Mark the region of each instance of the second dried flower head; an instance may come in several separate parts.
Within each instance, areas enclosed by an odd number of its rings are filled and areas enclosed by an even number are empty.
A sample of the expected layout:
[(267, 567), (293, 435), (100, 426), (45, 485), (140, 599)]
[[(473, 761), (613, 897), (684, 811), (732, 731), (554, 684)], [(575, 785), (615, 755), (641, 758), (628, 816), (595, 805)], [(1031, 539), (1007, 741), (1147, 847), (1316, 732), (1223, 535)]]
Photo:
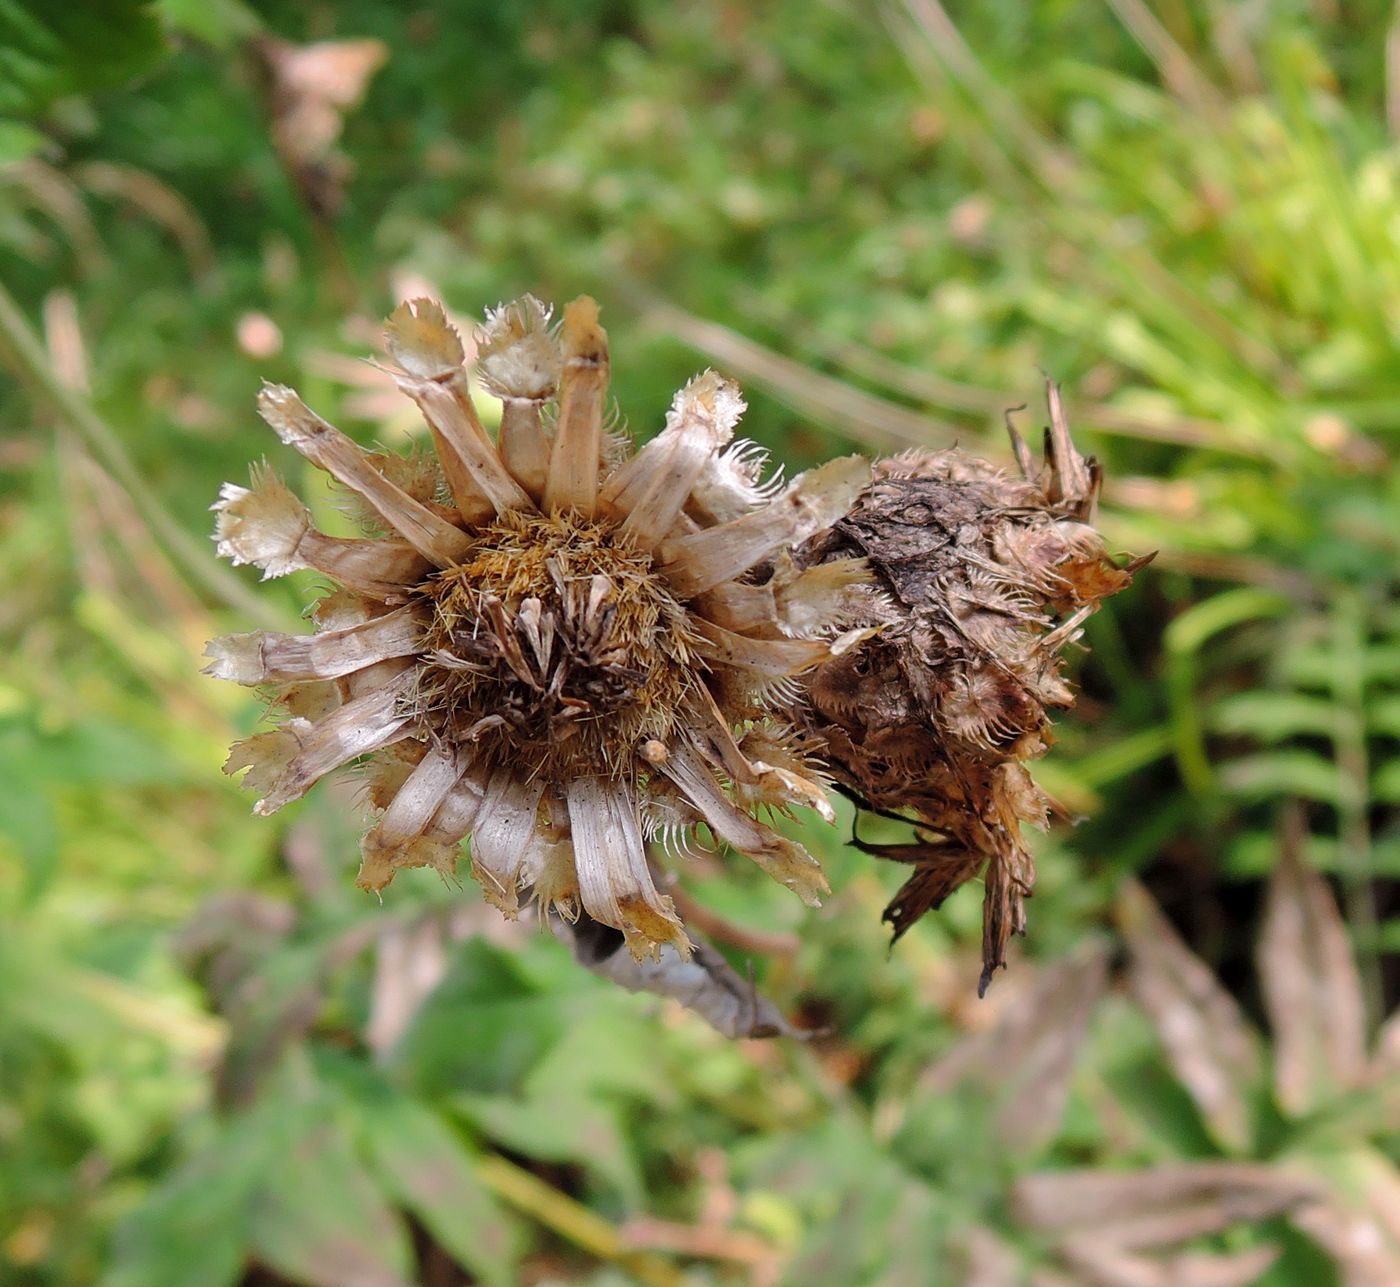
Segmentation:
[(503, 407), (497, 438), (486, 432), (469, 391), (462, 343), (437, 304), (419, 299), (390, 317), (385, 339), (399, 388), (420, 407), (437, 454), (410, 458), (366, 452), (281, 385), (264, 387), (258, 409), (279, 437), (361, 499), (376, 534), (350, 539), (318, 532), (305, 505), (267, 469), (255, 469), (250, 489), (226, 484), (217, 507), (219, 553), (275, 576), (312, 567), (339, 586), (313, 608), (314, 635), (238, 634), (212, 642), (210, 674), (272, 691), (280, 724), (234, 745), (227, 767), (259, 793), (257, 812), (272, 813), (340, 766), (367, 758), (368, 797), (380, 815), (363, 839), (359, 884), (379, 890), (404, 866), (454, 870), (461, 840), (470, 836), (471, 869), (489, 900), (511, 917), (527, 895), (567, 917), (586, 915), (620, 932), (634, 955), (691, 947), (673, 903), (653, 878), (648, 841), (681, 851), (698, 823), (811, 903), (827, 886), (809, 852), (755, 815), (805, 805), (832, 816), (801, 736), (782, 716), (794, 678), (856, 646), (871, 632), (846, 626), (868, 618), (869, 574), (863, 559), (839, 559), (799, 572), (785, 553), (847, 513), (871, 476), (863, 459), (838, 459), (780, 488), (760, 483), (761, 452), (732, 436), (745, 405), (736, 386), (708, 371), (679, 391), (661, 432), (633, 456), (607, 430), (608, 349), (593, 300), (571, 302), (556, 328), (541, 303), (528, 297), (490, 313), (478, 337), (477, 374)]

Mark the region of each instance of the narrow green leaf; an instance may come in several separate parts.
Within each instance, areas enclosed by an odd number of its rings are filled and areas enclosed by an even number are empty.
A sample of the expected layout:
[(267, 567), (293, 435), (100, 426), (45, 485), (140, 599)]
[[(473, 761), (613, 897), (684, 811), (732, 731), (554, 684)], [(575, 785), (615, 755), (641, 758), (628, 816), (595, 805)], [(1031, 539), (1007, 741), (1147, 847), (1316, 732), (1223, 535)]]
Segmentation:
[(1220, 769), (1220, 785), (1226, 792), (1243, 798), (1264, 800), (1291, 797), (1332, 804), (1338, 803), (1343, 797), (1344, 787), (1336, 765), (1319, 755), (1299, 748), (1239, 757)]
[(1378, 767), (1372, 777), (1371, 786), (1371, 793), (1376, 801), (1388, 804), (1400, 804), (1400, 758), (1389, 760)]
[(30, 126), (17, 121), (7, 120), (0, 120), (0, 167), (10, 165), (34, 155), (44, 147), (47, 141), (44, 135)]
[(1287, 612), (1292, 605), (1288, 599), (1274, 592), (1248, 587), (1222, 593), (1195, 605), (1178, 615), (1167, 628), (1164, 641), (1171, 654), (1182, 655), (1196, 653), (1214, 636), (1248, 621), (1277, 616)]
[(172, 31), (200, 40), (217, 49), (224, 50), (262, 29), (262, 22), (258, 15), (240, 0), (156, 0), (156, 6), (161, 16)]
[(1332, 737), (1336, 723), (1336, 708), (1328, 699), (1303, 694), (1263, 690), (1256, 690), (1232, 694), (1215, 702), (1210, 710), (1209, 723), (1214, 732), (1245, 735), (1260, 741), (1273, 743), (1300, 736)]

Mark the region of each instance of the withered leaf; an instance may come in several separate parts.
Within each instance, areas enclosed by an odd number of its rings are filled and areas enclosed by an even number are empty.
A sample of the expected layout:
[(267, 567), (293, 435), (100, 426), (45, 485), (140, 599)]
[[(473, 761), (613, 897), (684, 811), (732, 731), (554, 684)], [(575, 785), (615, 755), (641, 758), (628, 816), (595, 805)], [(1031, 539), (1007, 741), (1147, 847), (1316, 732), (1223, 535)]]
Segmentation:
[(1209, 967), (1191, 952), (1142, 886), (1130, 882), (1119, 897), (1118, 920), (1130, 953), (1129, 985), (1161, 1039), (1173, 1070), (1196, 1103), (1211, 1134), (1224, 1147), (1241, 1152), (1249, 1148), (1253, 1134), (1249, 1096), (1260, 1080), (1261, 1068), (1257, 1038), (1237, 1003), (1215, 978)]
[(1310, 1204), (1294, 1214), (1291, 1220), (1332, 1257), (1345, 1287), (1392, 1287), (1400, 1278), (1400, 1258), (1378, 1233), (1374, 1222), (1365, 1213), (1346, 1210), (1336, 1202)]
[[(1180, 1219), (1183, 1238), (1204, 1232), (1202, 1206), (1213, 1208), (1216, 1230), (1238, 1222), (1264, 1219), (1315, 1200), (1326, 1192), (1321, 1182), (1270, 1164), (1213, 1162), (1167, 1164), (1133, 1172), (1081, 1169), (1037, 1173), (1024, 1176), (1013, 1186), (1012, 1207), (1021, 1222), (1033, 1229), (1051, 1234), (1091, 1230), (1107, 1241), (1122, 1246), (1120, 1233), (1131, 1238), (1142, 1219)], [(1153, 1239), (1160, 1246), (1164, 1232), (1160, 1225)]]
[(959, 1234), (954, 1241), (954, 1251), (958, 1262), (958, 1281), (965, 1287), (1009, 1287), (1020, 1282), (1022, 1278), (1020, 1259), (1015, 1250), (1006, 1242), (984, 1226), (976, 1225)]
[(897, 860), (913, 862), (915, 869), (885, 909), (881, 919), (893, 927), (893, 941), (897, 942), (925, 913), (940, 907), (947, 897), (975, 876), (985, 859), (984, 855), (970, 852), (958, 845), (926, 843), (898, 847), (916, 856), (905, 857), (902, 853)]
[(1012, 1189), (1012, 1209), (1023, 1224), (1053, 1238), (1061, 1260), (1075, 1273), (1077, 1282), (1112, 1287), (1207, 1287), (1243, 1287), (1264, 1272), (1277, 1254), (1275, 1247), (1263, 1246), (1225, 1255), (1190, 1252), (1169, 1256), (1146, 1255), (1224, 1231), (1234, 1225), (1260, 1221), (1314, 1202), (1324, 1190), (1319, 1182), (1294, 1175), (1280, 1167), (1243, 1163), (1211, 1162), (1165, 1165), (1133, 1173), (1096, 1170), (1049, 1172), (1024, 1176)]
[(344, 199), (344, 185), (351, 172), (350, 160), (334, 147), (343, 129), (344, 116), (360, 104), (371, 78), (388, 57), (388, 47), (376, 39), (333, 40), (300, 46), (263, 35), (252, 44), (264, 64), (270, 84), (271, 137), (278, 154), (307, 201), (319, 215), (332, 215), (338, 211)]
[(449, 940), (444, 918), (430, 914), (386, 926), (377, 940), (367, 1026), (365, 1032), (366, 1041), (375, 1054), (383, 1055), (406, 1030), (425, 999), (439, 983), (447, 969)]
[(1372, 1081), (1379, 1081), (1389, 1078), (1400, 1078), (1400, 1010), (1395, 1010), (1381, 1025), (1376, 1035), (1368, 1076)]
[(1087, 1287), (1243, 1287), (1257, 1281), (1278, 1256), (1278, 1248), (1265, 1245), (1228, 1255), (1192, 1252), (1160, 1259), (1149, 1259), (1101, 1242), (1091, 1234), (1068, 1240), (1059, 1250), (1061, 1259), (1078, 1274), (1078, 1282)]
[(1304, 1115), (1331, 1097), (1359, 1085), (1366, 1068), (1364, 1000), (1345, 925), (1330, 890), (1320, 876), (1303, 864), (1301, 818), (1296, 812), (1284, 824), (1281, 858), (1270, 881), (1264, 921), (1258, 944), (1257, 964), (1275, 1044), (1274, 1079), (1279, 1105), (1291, 1115)]
[(1291, 1220), (1330, 1253), (1336, 1263), (1345, 1287), (1381, 1287), (1400, 1282), (1400, 1175), (1391, 1159), (1372, 1149), (1363, 1147), (1328, 1156), (1321, 1164), (1331, 1182), (1332, 1194), (1297, 1211)]
[(1018, 1153), (1033, 1153), (1054, 1138), (1063, 1115), (1076, 1059), (1092, 1014), (1107, 985), (1108, 948), (1104, 943), (1091, 940), (1038, 974), (992, 1029), (966, 1038), (923, 1073), (916, 1094), (942, 1096), (963, 1082), (974, 1081), (997, 1097), (996, 1124), (1000, 1138)]
[(549, 924), (557, 937), (569, 946), (577, 961), (591, 971), (633, 992), (645, 992), (676, 1000), (728, 1038), (802, 1037), (808, 1035), (791, 1025), (772, 1002), (758, 992), (752, 982), (737, 973), (720, 952), (693, 931), (689, 931), (693, 951), (689, 960), (683, 960), (672, 945), (661, 946), (658, 957), (638, 960), (625, 950), (623, 934), (581, 913), (573, 923), (553, 913)]

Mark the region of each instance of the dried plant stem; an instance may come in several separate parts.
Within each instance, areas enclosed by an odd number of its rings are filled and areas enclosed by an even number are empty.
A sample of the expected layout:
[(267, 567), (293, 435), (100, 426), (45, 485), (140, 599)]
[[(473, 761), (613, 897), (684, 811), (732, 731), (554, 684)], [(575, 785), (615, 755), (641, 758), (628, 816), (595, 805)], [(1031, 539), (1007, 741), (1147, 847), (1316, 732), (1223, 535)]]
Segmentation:
[(536, 1220), (564, 1239), (601, 1260), (616, 1264), (646, 1287), (680, 1287), (684, 1280), (678, 1269), (659, 1257), (629, 1247), (618, 1229), (586, 1207), (533, 1174), (496, 1154), (481, 1157), (476, 1164), (477, 1177), (502, 1200)]
[(192, 582), (221, 603), (270, 627), (286, 624), (285, 619), (216, 562), (203, 543), (187, 532), (160, 502), (155, 492), (144, 482), (114, 431), (81, 395), (65, 385), (54, 370), (42, 343), (11, 294), (0, 284), (0, 357), (25, 387), (48, 402), (85, 443), (116, 483), (127, 493), (146, 524), (161, 541)]
[(768, 956), (793, 957), (801, 946), (798, 935), (788, 932), (758, 930), (732, 922), (701, 903), (680, 886), (676, 885), (668, 888), (668, 892), (687, 923), (716, 941), (739, 951)]
[(1056, 251), (1075, 258), (1086, 280), (1109, 282), (1102, 260), (1125, 272), (1180, 334), (1222, 346), (1256, 374), (1273, 380), (1284, 392), (1298, 393), (1298, 377), (1270, 344), (1255, 338), (1211, 302), (1189, 288), (1102, 210), (1082, 169), (1068, 154), (1052, 145), (976, 59), (939, 0), (903, 0), (909, 21), (899, 22), (892, 5), (890, 11), (904, 51), (917, 75), (949, 81), (962, 92), (970, 109), (962, 124), (977, 141), (978, 155), (994, 178), (1019, 202), (1047, 192), (1056, 199), (1046, 227), (1063, 238)]
[(631, 1246), (657, 1249), (694, 1258), (739, 1262), (753, 1266), (776, 1269), (780, 1253), (769, 1243), (755, 1234), (722, 1226), (688, 1225), (681, 1222), (639, 1216), (628, 1221), (621, 1232)]
[(921, 446), (937, 438), (956, 439), (957, 427), (864, 391), (774, 351), (721, 324), (694, 315), (645, 294), (640, 300), (650, 322), (722, 365), (723, 369), (762, 385), (787, 406), (817, 422), (838, 427), (853, 438), (883, 450), (903, 446)]
[[(862, 379), (878, 383), (893, 392), (935, 407), (999, 418), (1024, 397), (1022, 393), (964, 383), (941, 376), (921, 366), (911, 366), (863, 343), (822, 333), (788, 310), (766, 309), (765, 321), (796, 341), (804, 349)], [(1081, 426), (1120, 436), (1190, 447), (1205, 447), (1252, 459), (1269, 459), (1269, 444), (1230, 441), (1227, 428), (1216, 421), (1180, 414), (1162, 417), (1136, 414), (1114, 406), (1076, 403), (1066, 408), (1070, 418)], [(742, 298), (745, 311), (752, 315), (763, 309), (763, 302), (749, 294)]]

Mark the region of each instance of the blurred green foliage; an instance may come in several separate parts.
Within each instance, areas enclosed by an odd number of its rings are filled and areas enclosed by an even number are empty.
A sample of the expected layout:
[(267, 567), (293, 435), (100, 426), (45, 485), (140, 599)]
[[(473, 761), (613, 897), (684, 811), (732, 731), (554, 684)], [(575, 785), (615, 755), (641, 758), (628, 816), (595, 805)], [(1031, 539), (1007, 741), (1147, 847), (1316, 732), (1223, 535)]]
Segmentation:
[[(1250, 964), (1284, 804), (1302, 802), (1301, 855), (1337, 881), (1371, 1031), (1397, 1003), (1400, 936), (1400, 438), (1400, 89), (1386, 79), (1387, 6), (1120, 0), (1110, 4), (655, 3), (651, 0), (323, 4), (0, 0), (0, 282), (20, 308), (1, 312), (0, 554), (0, 1281), (35, 1287), (257, 1283), (988, 1283), (998, 1254), (1072, 1282), (1099, 1281), (1008, 1196), (1028, 1173), (1327, 1154), (1350, 1195), (1400, 1192), (1394, 1083), (1293, 1116), (1250, 1082), (1250, 1130), (1222, 1129), (1114, 961), (1120, 886), (1137, 875), (1250, 1016), (1271, 1004)], [(814, 914), (738, 871), (697, 877), (697, 897), (737, 926), (787, 937), (753, 968), (782, 1007), (829, 1034), (808, 1044), (730, 1045), (682, 1012), (606, 988), (543, 935), (505, 930), (468, 887), (401, 879), (381, 908), (352, 888), (356, 809), (350, 788), (261, 821), (218, 769), (230, 737), (257, 722), (257, 704), (198, 675), (203, 639), (248, 625), (249, 579), (216, 571), (200, 550), (217, 486), (275, 447), (251, 412), (259, 378), (292, 381), (363, 440), (402, 444), (358, 364), (392, 304), (427, 285), (464, 318), (521, 293), (598, 296), (612, 337), (616, 398), (643, 437), (696, 366), (712, 361), (746, 383), (749, 432), (794, 469), (833, 453), (955, 440), (999, 456), (1002, 411), (1037, 399), (1042, 369), (1066, 385), (1078, 436), (1109, 472), (1103, 526), (1122, 549), (1162, 551), (1155, 568), (1090, 624), (1080, 700), (1041, 776), (1087, 823), (1044, 839), (1029, 940), (984, 1005), (974, 1003), (979, 891), (965, 890), (889, 955), (877, 914), (898, 881), (844, 844), (850, 827), (808, 839), (829, 864), (835, 896)], [(1195, 1247), (1232, 1255), (1282, 1248), (1258, 1282), (1364, 1281), (1318, 1221), (1286, 1224), (1265, 1203), (1260, 1222)], [(378, 40), (383, 63), (333, 56), (287, 71), (298, 46)], [(258, 589), (263, 613), (293, 620), (313, 583), (298, 577)], [(1202, 974), (1173, 957), (1187, 1007), (1206, 1004)], [(292, 130), (295, 108), (330, 111), (330, 137)], [(47, 378), (25, 359), (22, 330), (42, 337)], [(894, 823), (865, 820), (864, 839), (904, 839)]]

